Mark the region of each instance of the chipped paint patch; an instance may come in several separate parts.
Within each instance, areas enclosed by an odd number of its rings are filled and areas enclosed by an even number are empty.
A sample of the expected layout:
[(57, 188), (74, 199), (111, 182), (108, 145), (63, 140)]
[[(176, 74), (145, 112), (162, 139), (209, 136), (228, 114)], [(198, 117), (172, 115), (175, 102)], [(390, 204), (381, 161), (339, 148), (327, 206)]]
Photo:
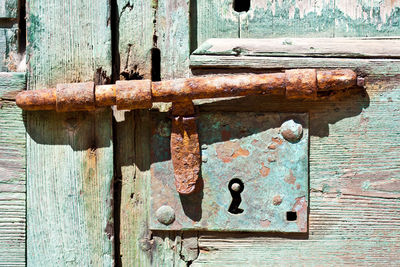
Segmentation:
[(241, 156), (245, 157), (249, 156), (249, 151), (245, 149), (242, 148), (238, 142), (232, 141), (228, 141), (217, 145), (216, 149), (218, 158), (222, 160), (225, 163), (233, 162), (231, 161), (236, 158)]
[(286, 183), (294, 185), (296, 181), (296, 177), (293, 175), (293, 171), (291, 170), (290, 169), (290, 173), (289, 175), (285, 177), (285, 181)]
[(265, 164), (263, 162), (261, 168), (259, 171), (262, 177), (266, 177), (268, 176), (270, 172), (270, 168), (269, 168), (263, 165)]

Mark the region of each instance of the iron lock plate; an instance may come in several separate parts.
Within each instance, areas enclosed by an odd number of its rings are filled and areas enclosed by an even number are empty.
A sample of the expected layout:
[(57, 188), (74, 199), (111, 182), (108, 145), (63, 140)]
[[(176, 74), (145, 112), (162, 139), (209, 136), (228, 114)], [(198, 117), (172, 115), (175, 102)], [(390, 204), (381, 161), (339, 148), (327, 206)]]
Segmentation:
[[(189, 195), (180, 195), (176, 190), (174, 182), (174, 172), (170, 150), (171, 120), (163, 113), (152, 113), (151, 156), (151, 197), (150, 230), (193, 230), (226, 231), (281, 232), (307, 232), (309, 191), (308, 184), (308, 146), (309, 142), (308, 123), (308, 114), (300, 113), (264, 113), (242, 112), (226, 112), (222, 113), (200, 113), (197, 121), (202, 160), (201, 171), (202, 185), (199, 191)], [(287, 141), (283, 136), (281, 127), (286, 121), (302, 125), (302, 133), (298, 140)], [(234, 182), (243, 188), (238, 193), (231, 189)]]

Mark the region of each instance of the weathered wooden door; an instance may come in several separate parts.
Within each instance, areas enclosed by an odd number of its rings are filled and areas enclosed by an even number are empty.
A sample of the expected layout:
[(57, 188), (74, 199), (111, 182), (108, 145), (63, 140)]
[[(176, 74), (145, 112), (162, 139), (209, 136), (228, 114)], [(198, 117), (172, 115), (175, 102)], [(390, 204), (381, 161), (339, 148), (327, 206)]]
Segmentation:
[[(283, 98), (258, 97), (221, 101), (198, 102), (200, 112), (230, 112), (234, 111), (257, 112), (304, 112), (309, 114), (310, 147), (309, 152), (309, 221), (307, 234), (194, 232), (187, 231), (179, 232), (148, 231), (149, 210), (150, 153), (148, 135), (148, 113), (125, 113), (124, 122), (118, 123), (116, 151), (125, 151), (116, 155), (116, 172), (122, 181), (120, 216), (119, 254), (116, 259), (124, 265), (142, 265), (165, 266), (171, 265), (220, 266), (331, 265), (399, 265), (400, 212), (399, 205), (400, 152), (398, 148), (400, 128), (399, 114), (398, 45), (400, 3), (396, 1), (300, 1), (211, 0), (177, 1), (158, 1), (150, 13), (138, 12), (138, 6), (134, 3), (121, 12), (120, 34), (121, 71), (126, 69), (125, 73), (138, 72), (142, 77), (151, 74), (140, 67), (147, 50), (139, 52), (132, 31), (123, 29), (130, 23), (128, 17), (140, 14), (153, 14), (154, 29), (152, 66), (154, 78), (158, 79), (158, 69), (161, 80), (204, 75), (219, 75), (233, 73), (271, 72), (294, 68), (315, 68), (319, 69), (350, 68), (365, 77), (365, 91), (322, 96), (318, 101), (289, 101)], [(132, 43), (122, 41), (127, 35), (132, 36)], [(244, 38), (275, 38), (264, 40), (245, 40)], [(132, 143), (131, 135), (136, 135), (136, 143)], [(160, 51), (160, 66), (156, 59)], [(134, 52), (138, 57), (131, 57)]]
[[(251, 97), (196, 102), (199, 114), (226, 114), (234, 112), (246, 113), (273, 114), (293, 113), (308, 116), (308, 180), (308, 223), (305, 233), (209, 231), (151, 231), (149, 223), (155, 215), (151, 210), (152, 153), (158, 149), (151, 146), (152, 122), (155, 114), (166, 115), (171, 104), (155, 104), (151, 110), (125, 111), (104, 108), (89, 112), (58, 113), (51, 111), (25, 112), (24, 116), (12, 103), (16, 95), (7, 93), (25, 87), (24, 74), (1, 74), (0, 79), (1, 88), (0, 133), (2, 149), (0, 164), (8, 174), (0, 179), (0, 213), (7, 218), (0, 231), (0, 237), (8, 242), (0, 246), (0, 263), (6, 265), (25, 264), (24, 240), (26, 244), (26, 264), (32, 266), (249, 266), (400, 265), (400, 97), (400, 39), (400, 1), (328, 0), (305, 1), (241, 0), (161, 0), (155, 1), (133, 0), (68, 1), (26, 0), (27, 60), (27, 90), (48, 88), (60, 83), (93, 81), (97, 84), (106, 84), (121, 80), (150, 79), (154, 81), (208, 75), (279, 72), (287, 69), (300, 68), (330, 69), (349, 68), (365, 78), (365, 90), (346, 91), (335, 94), (322, 94), (318, 100), (308, 101), (289, 100), (283, 97)], [(26, 240), (24, 236), (24, 175), (23, 136), (26, 130)], [(17, 256), (15, 262), (7, 254), (9, 250)], [(262, 175), (268, 176), (268, 169), (259, 169)], [(19, 212), (9, 213), (13, 206)], [(19, 222), (10, 226), (9, 221)]]

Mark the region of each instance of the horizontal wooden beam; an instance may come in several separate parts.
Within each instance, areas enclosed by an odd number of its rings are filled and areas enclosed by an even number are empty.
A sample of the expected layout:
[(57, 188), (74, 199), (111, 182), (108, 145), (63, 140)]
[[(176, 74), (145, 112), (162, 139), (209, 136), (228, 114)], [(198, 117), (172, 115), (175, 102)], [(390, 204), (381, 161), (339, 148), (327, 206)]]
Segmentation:
[(274, 56), (297, 57), (325, 57), (356, 58), (400, 58), (400, 38), (396, 37), (385, 37), (383, 38), (279, 38), (257, 39), (209, 39), (199, 46), (193, 53), (193, 55), (239, 56)]

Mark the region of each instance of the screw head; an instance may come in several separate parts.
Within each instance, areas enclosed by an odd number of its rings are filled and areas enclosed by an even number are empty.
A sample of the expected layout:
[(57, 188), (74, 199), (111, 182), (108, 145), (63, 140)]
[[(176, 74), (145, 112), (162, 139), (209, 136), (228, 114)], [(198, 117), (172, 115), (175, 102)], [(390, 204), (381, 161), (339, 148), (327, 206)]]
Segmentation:
[(288, 141), (292, 143), (296, 143), (297, 142), (302, 138), (303, 130), (302, 125), (292, 120), (288, 120), (281, 125), (280, 132), (283, 137)]
[(174, 222), (175, 218), (175, 213), (173, 208), (167, 205), (165, 205), (158, 208), (158, 210), (156, 212), (156, 217), (159, 222), (165, 225), (169, 225)]
[(241, 189), (242, 188), (240, 184), (238, 183), (234, 183), (231, 185), (231, 189), (235, 192), (239, 192)]

